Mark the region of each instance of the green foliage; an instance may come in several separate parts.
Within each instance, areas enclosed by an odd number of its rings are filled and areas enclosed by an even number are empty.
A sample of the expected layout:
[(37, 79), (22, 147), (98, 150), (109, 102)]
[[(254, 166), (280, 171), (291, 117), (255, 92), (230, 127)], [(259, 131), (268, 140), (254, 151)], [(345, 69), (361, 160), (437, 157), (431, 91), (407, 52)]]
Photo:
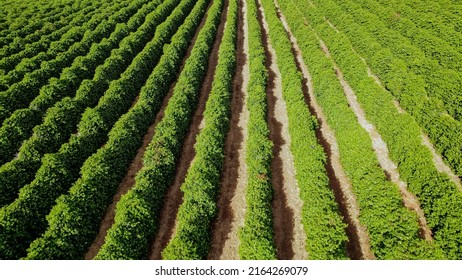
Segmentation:
[[(154, 137), (148, 146), (143, 157), (143, 167), (137, 175), (135, 185), (120, 200), (116, 208), (115, 222), (107, 234), (104, 244), (95, 259), (143, 259), (147, 257), (150, 242), (157, 229), (157, 222), (163, 203), (163, 198), (167, 189), (175, 176), (175, 165), (179, 158), (181, 146), (187, 133), (198, 101), (200, 89), (207, 68), (208, 60), (215, 38), (220, 19), (223, 4), (223, 0), (214, 1), (208, 10), (206, 21), (199, 33), (190, 54), (178, 79), (173, 90), (173, 94), (168, 103), (161, 121), (157, 124)], [(194, 35), (194, 31), (203, 17), (208, 1), (199, 1), (186, 23), (180, 29), (178, 35), (169, 46), (165, 53), (166, 57), (160, 63), (159, 76), (145, 88), (149, 91), (154, 91), (159, 87), (158, 83), (171, 73), (172, 64), (179, 66), (183, 55), (177, 54), (179, 47), (174, 45), (178, 44), (185, 49)], [(169, 258), (175, 252), (167, 252), (163, 258)], [(173, 80), (170, 80), (163, 86), (167, 88)], [(193, 248), (189, 248), (190, 252), (196, 255)]]
[[(129, 4), (123, 1), (117, 5), (113, 5), (94, 15), (91, 19), (87, 21), (81, 26), (70, 29), (59, 41), (53, 42), (47, 51), (46, 57), (40, 57), (36, 62), (39, 69), (19, 68), (3, 78), (7, 80), (0, 89), (5, 91), (0, 92), (0, 105), (3, 109), (0, 118), (0, 122), (9, 116), (16, 110), (22, 108), (27, 107), (43, 86), (47, 83), (50, 78), (58, 76), (62, 70), (73, 62), (75, 58), (86, 54), (94, 42), (98, 42), (111, 34), (118, 22), (125, 22), (148, 0), (138, 0)], [(31, 104), (33, 109), (39, 109), (42, 107), (34, 107), (41, 104)], [(61, 88), (65, 93), (65, 89), (61, 83)], [(74, 88), (79, 85), (74, 84)], [(14, 77), (9, 80), (8, 77)], [(69, 85), (69, 79), (66, 84)]]
[(316, 131), (318, 124), (315, 117), (311, 115), (304, 99), (304, 94), (302, 90), (302, 76), (297, 67), (291, 48), (291, 43), (281, 22), (278, 17), (274, 2), (270, 0), (261, 0), (269, 27), (269, 36), (276, 53), (278, 66), (282, 76), (283, 97), (286, 103), (289, 122), (289, 130), (291, 138), (291, 151), (293, 155), (298, 185), (300, 189), (300, 196), (303, 202), (302, 215), (302, 221), (306, 235), (306, 249), (310, 259), (346, 259), (345, 251), (347, 238), (345, 231), (345, 225), (340, 214), (332, 191), (329, 186), (329, 182), (325, 168), (326, 162), (326, 157), (323, 150), (316, 137)]
[(241, 259), (276, 259), (276, 254), (273, 237), (273, 226), (271, 205), (273, 192), (271, 181), (270, 166), (272, 158), (272, 143), (269, 139), (269, 130), (267, 122), (267, 103), (266, 88), (268, 76), (265, 64), (265, 52), (262, 41), (262, 31), (259, 24), (256, 1), (248, 1), (247, 10), (249, 45), (249, 51), (248, 56), (250, 72), (249, 82), (247, 90), (248, 94), (246, 104), (249, 112), (248, 129), (248, 139), (246, 145), (246, 161), (248, 176), (248, 180), (246, 188), (246, 209), (244, 225), (239, 231), (240, 244), (238, 250)]
[[(31, 102), (28, 109), (21, 109), (14, 112), (11, 117), (5, 120), (4, 124), (0, 129), (0, 163), (4, 163), (11, 159), (21, 144), (18, 158), (11, 161), (4, 166), (0, 168), (0, 179), (3, 183), (0, 187), (4, 195), (0, 199), (0, 206), (10, 203), (17, 197), (18, 190), (26, 184), (33, 180), (35, 173), (39, 167), (41, 157), (46, 153), (56, 152), (75, 130), (85, 108), (95, 106), (99, 97), (105, 92), (110, 81), (118, 77), (138, 51), (142, 49), (152, 36), (157, 25), (161, 23), (166, 17), (165, 10), (159, 11), (148, 18), (146, 16), (159, 5), (159, 1), (152, 1), (149, 5), (145, 5), (125, 24), (118, 24), (115, 30), (107, 40), (103, 39), (100, 43), (94, 44), (86, 56), (78, 57), (70, 67), (63, 70), (60, 79), (53, 78), (40, 90), (40, 94)], [(47, 111), (48, 108), (65, 95), (70, 95), (73, 93), (77, 94), (71, 99), (67, 97), (57, 103)], [(145, 18), (147, 23), (129, 37), (129, 32), (137, 29)], [(86, 80), (82, 83), (83, 78), (89, 78), (97, 68), (93, 80)], [(104, 64), (96, 68), (109, 54), (110, 56)], [(32, 130), (42, 119), (45, 114), (42, 124)], [(16, 166), (27, 166), (27, 169), (21, 169)], [(120, 47), (112, 51), (120, 42)], [(22, 142), (32, 135), (32, 137), (24, 143)], [(9, 187), (13, 191), (6, 191)]]
[[(318, 25), (324, 22), (323, 17), (316, 8), (302, 2), (286, 1), (279, 1), (293, 33), (296, 37), (303, 52), (303, 56), (313, 78), (314, 93), (327, 118), (327, 122), (334, 132), (339, 148), (341, 163), (352, 184), (352, 190), (356, 197), (360, 211), (360, 221), (367, 229), (370, 239), (370, 243), (372, 251), (378, 259), (408, 259), (439, 258), (438, 252), (433, 251), (431, 245), (420, 239), (417, 218), (415, 214), (403, 206), (402, 199), (397, 186), (387, 180), (383, 171), (379, 166), (377, 158), (372, 149), (371, 139), (365, 130), (361, 128), (354, 113), (350, 109), (333, 67), (332, 60), (325, 55), (319, 44), (319, 40), (310, 26), (314, 27), (320, 36), (325, 40), (325, 35)], [(305, 26), (305, 17), (313, 25)]]
[[(146, 81), (144, 73), (150, 74), (146, 69), (145, 61), (153, 61), (159, 54), (162, 44), (158, 45), (164, 38), (160, 36), (176, 30), (194, 4), (194, 1), (183, 1), (176, 8), (166, 21), (157, 28), (155, 37), (136, 58), (127, 71), (117, 83), (111, 84), (109, 90), (115, 94), (109, 98), (103, 98), (107, 111), (103, 111), (104, 106), (94, 111), (102, 122), (115, 120), (116, 124), (109, 133), (109, 138), (105, 145), (85, 161), (80, 171), (82, 175), (73, 185), (68, 194), (62, 195), (47, 217), (49, 225), (44, 234), (33, 242), (28, 250), (27, 259), (82, 259), (87, 249), (98, 233), (100, 222), (108, 205), (111, 201), (118, 186), (142, 142), (143, 137), (158, 112), (171, 83), (175, 78), (188, 45), (204, 13), (204, 3), (198, 4), (177, 33), (172, 37), (171, 52), (162, 56), (157, 66)], [(145, 81), (145, 84), (139, 93), (140, 98), (130, 110), (120, 118), (111, 114), (115, 109), (129, 105)], [(176, 1), (168, 1), (163, 4), (176, 6)], [(173, 55), (178, 57), (176, 61), (171, 59)], [(91, 110), (85, 113), (88, 117)], [(125, 92), (132, 96), (128, 96), (124, 96)], [(88, 126), (91, 132), (92, 126)]]
[[(133, 33), (130, 40), (123, 40), (120, 51), (115, 51), (115, 59), (110, 59), (110, 63), (96, 70), (97, 84), (83, 84), (83, 88), (77, 92), (76, 99), (82, 102), (91, 99), (93, 85), (103, 92), (105, 91), (104, 83), (109, 83), (111, 78), (118, 77), (118, 72), (112, 73), (120, 60), (130, 64), (129, 57), (135, 55), (138, 48), (143, 48), (119, 79), (111, 82), (109, 88), (104, 94), (96, 107), (86, 110), (78, 126), (78, 133), (71, 136), (69, 142), (61, 146), (58, 152), (48, 156), (60, 161), (60, 165), (50, 164), (55, 161), (43, 161), (34, 180), (28, 185), (22, 188), (21, 192), (35, 192), (34, 196), (25, 196), (19, 195), (19, 199), (7, 207), (13, 212), (20, 216), (15, 223), (2, 224), (3, 219), (8, 219), (12, 214), (0, 215), (0, 225), (3, 229), (0, 233), (0, 246), (6, 250), (16, 250), (15, 255), (9, 255), (4, 258), (17, 258), (24, 255), (27, 245), (45, 231), (47, 223), (45, 217), (55, 203), (55, 199), (60, 195), (65, 193), (80, 176), (80, 169), (85, 160), (99, 149), (108, 139), (108, 132), (116, 122), (130, 107), (149, 75), (144, 64), (139, 62), (150, 61), (152, 70), (161, 55), (161, 49), (179, 27), (186, 16), (184, 12), (192, 6), (193, 2), (185, 2), (170, 14), (177, 5), (179, 0), (166, 1), (147, 17), (145, 23), (139, 30), (143, 31)], [(139, 37), (153, 31), (154, 28), (156, 31), (152, 40), (145, 46)], [(34, 150), (41, 146), (41, 138), (32, 139), (30, 144)], [(52, 135), (46, 133), (49, 124), (45, 126), (41, 130), (48, 138)], [(15, 239), (25, 235), (23, 243), (18, 244)], [(104, 69), (113, 69), (110, 75), (104, 74)], [(169, 15), (169, 19), (156, 27), (164, 18)], [(31, 220), (37, 221), (30, 227), (29, 221)], [(23, 165), (29, 161), (22, 161), (19, 165)], [(138, 79), (132, 79), (135, 75)]]
[(348, 37), (343, 34), (335, 32), (325, 24), (318, 28), (329, 46), (334, 58), (341, 68), (352, 86), (368, 117), (374, 124), (388, 145), (392, 160), (397, 163), (402, 179), (408, 183), (408, 188), (418, 197), (437, 246), (444, 250), (445, 258), (454, 259), (460, 259), (462, 255), (461, 249), (462, 227), (459, 222), (462, 218), (462, 196), (456, 185), (450, 181), (448, 177), (438, 172), (433, 164), (431, 152), (422, 143), (421, 134), (419, 126), (409, 114), (400, 114), (393, 105), (393, 97), (391, 93), (381, 89), (372, 78), (368, 77), (366, 67), (359, 56), (353, 52)]
[(18, 21), (18, 25), (12, 25), (0, 31), (0, 45), (4, 46), (0, 50), (0, 57), (6, 57), (17, 53), (25, 48), (29, 44), (38, 41), (43, 37), (56, 30), (62, 28), (71, 22), (73, 18), (80, 14), (84, 14), (87, 12), (91, 12), (110, 1), (101, 1), (97, 2), (91, 1), (82, 1), (82, 7), (73, 6), (66, 3), (55, 3), (51, 2), (45, 3), (40, 3), (39, 8), (43, 11), (38, 11), (35, 9), (29, 9), (31, 13), (27, 13), (27, 8), (18, 14), (5, 7), (7, 3), (2, 3), (5, 11), (12, 12), (6, 15), (0, 17), (7, 22), (7, 16), (12, 16), (16, 18), (10, 19)]
[(462, 132), (462, 124), (458, 121), (462, 102), (460, 92), (462, 88), (462, 76), (456, 71), (439, 66), (436, 60), (429, 58), (411, 42), (392, 29), (388, 29), (382, 21), (376, 15), (366, 11), (351, 1), (342, 1), (337, 4), (331, 1), (319, 1), (318, 5), (325, 15), (331, 19), (338, 28), (345, 32), (358, 53), (365, 59), (372, 70), (380, 79), (385, 87), (392, 93), (402, 106), (417, 122), (432, 141), (438, 151), (458, 176), (462, 176), (462, 141), (460, 136)]
[(237, 18), (238, 5), (236, 0), (229, 1), (228, 13), (222, 41), (219, 50), (219, 57), (214, 76), (220, 78), (214, 79), (204, 114), (205, 126), (196, 138), (195, 151), (195, 157), (189, 169), (184, 182), (181, 187), (183, 194), (183, 202), (178, 211), (176, 233), (162, 253), (163, 259), (206, 259), (210, 246), (210, 237), (211, 227), (217, 213), (216, 201), (220, 183), (220, 177), (224, 160), (224, 143), (229, 126), (230, 110), (230, 103), (232, 91), (232, 84), (236, 63), (236, 52)]

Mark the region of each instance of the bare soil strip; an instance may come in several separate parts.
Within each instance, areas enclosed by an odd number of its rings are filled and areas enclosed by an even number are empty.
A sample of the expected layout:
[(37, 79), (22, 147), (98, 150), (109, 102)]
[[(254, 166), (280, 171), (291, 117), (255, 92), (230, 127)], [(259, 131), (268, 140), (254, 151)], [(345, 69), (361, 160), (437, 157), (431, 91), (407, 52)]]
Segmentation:
[[(372, 145), (381, 167), (387, 175), (388, 180), (392, 182), (398, 186), (405, 206), (409, 209), (416, 212), (419, 221), (422, 238), (429, 241), (432, 240), (432, 234), (430, 228), (428, 227), (424, 213), (420, 207), (420, 204), (416, 196), (407, 190), (407, 184), (400, 179), (400, 175), (396, 165), (390, 158), (387, 145), (383, 140), (381, 136), (374, 126), (367, 119), (364, 111), (358, 101), (355, 93), (348, 83), (346, 81), (339, 67), (334, 62), (334, 68), (337, 76), (342, 86), (350, 107), (355, 114), (361, 127), (367, 131), (372, 141)], [(328, 49), (322, 40), (320, 42), (324, 49)]]
[[(218, 50), (222, 40), (224, 27), (226, 20), (228, 5), (228, 1), (225, 1), (217, 34), (208, 63), (207, 73), (202, 84), (197, 108), (194, 114), (190, 128), (183, 144), (180, 158), (176, 168), (176, 175), (174, 181), (170, 186), (164, 200), (164, 206), (159, 221), (158, 232), (151, 245), (151, 251), (148, 259), (161, 259), (161, 253), (171, 239), (175, 232), (176, 226), (176, 218), (179, 207), (183, 200), (183, 194), (180, 188), (184, 181), (188, 170), (195, 156), (194, 144), (195, 144), (197, 135), (199, 134), (205, 108), (212, 84), (218, 59)], [(200, 26), (196, 32), (193, 42), (188, 50), (188, 56), (196, 39), (206, 20), (206, 15), (202, 21)]]
[(444, 163), (443, 159), (436, 151), (428, 136), (422, 133), (421, 136), (422, 140), (422, 144), (426, 146), (430, 151), (432, 155), (433, 161), (435, 165), (435, 166), (439, 172), (445, 173), (448, 175), (452, 182), (454, 182), (460, 191), (462, 191), (462, 186), (460, 178), (455, 174), (453, 172), (449, 166)]
[(334, 133), (327, 123), (327, 119), (318, 103), (314, 94), (314, 90), (312, 82), (312, 78), (304, 61), (302, 55), (302, 51), (298, 45), (297, 40), (293, 35), (288, 24), (277, 3), (278, 14), (292, 43), (292, 49), (299, 69), (303, 75), (304, 81), (303, 90), (305, 94), (305, 100), (312, 114), (316, 116), (320, 126), (316, 133), (319, 142), (322, 146), (327, 156), (326, 170), (327, 170), (330, 185), (334, 193), (345, 221), (348, 225), (347, 232), (349, 239), (347, 251), (348, 255), (351, 259), (376, 259), (370, 248), (370, 240), (366, 228), (359, 222), (359, 207), (352, 189), (351, 183), (345, 173), (340, 161), (339, 147)]
[[(460, 179), (451, 169), (444, 161), (441, 155), (439, 155), (427, 135), (426, 135), (421, 131), (422, 144), (426, 146), (430, 150), (434, 164), (437, 170), (442, 173), (446, 173), (448, 175), (452, 182), (456, 184), (460, 191), (462, 191), (462, 183)], [(363, 61), (367, 68), (368, 75), (373, 78), (378, 85), (385, 91), (388, 91), (383, 85), (379, 78), (375, 75), (367, 64), (367, 62), (361, 56), (361, 60)], [(398, 100), (393, 100), (393, 103), (399, 113), (406, 113), (406, 111), (402, 108)]]
[(330, 27), (334, 29), (338, 34), (339, 32), (339, 31), (335, 25), (329, 20), (325, 17), (324, 16), (324, 20), (328, 23)]
[[(169, 91), (164, 99), (160, 109), (152, 125), (149, 127), (147, 132), (143, 139), (143, 144), (138, 150), (134, 159), (130, 165), (126, 175), (119, 185), (115, 195), (114, 196), (112, 202), (107, 209), (101, 224), (99, 232), (86, 254), (84, 259), (91, 260), (96, 256), (103, 245), (108, 231), (112, 226), (114, 222), (116, 206), (122, 196), (128, 192), (135, 184), (135, 180), (136, 174), (140, 171), (143, 166), (143, 159), (144, 153), (147, 147), (152, 140), (155, 133), (155, 128), (163, 117), (165, 109), (173, 93), (173, 90), (176, 84), (176, 81), (170, 86)], [(192, 48), (200, 30), (205, 23), (205, 17), (204, 17), (189, 47), (180, 67), (180, 72), (183, 70), (185, 62), (190, 55)], [(131, 105), (130, 109), (132, 109), (139, 100), (139, 95), (137, 95)]]
[(290, 149), (291, 139), (288, 126), (289, 122), (287, 112), (286, 104), (283, 98), (282, 77), (277, 61), (276, 53), (269, 39), (269, 28), (265, 16), (264, 10), (259, 0), (258, 2), (259, 14), (259, 20), (262, 27), (263, 40), (267, 57), (266, 64), (269, 74), (269, 81), (267, 86), (268, 104), (268, 115), (270, 134), (270, 138), (273, 143), (273, 159), (271, 165), (272, 182), (275, 192), (272, 205), (273, 211), (275, 234), (275, 240), (278, 259), (307, 259), (308, 255), (306, 251), (306, 235), (303, 228), (301, 211), (304, 203), (300, 199), (300, 190), (295, 175), (294, 159)]
[(238, 250), (239, 243), (238, 232), (239, 228), (243, 226), (246, 207), (245, 195), (245, 191), (248, 175), (245, 160), (246, 156), (247, 126), (249, 116), (249, 112), (246, 106), (247, 90), (249, 79), (249, 66), (247, 56), (249, 48), (248, 38), (247, 6), (245, 0), (240, 0), (239, 5), (240, 7), (238, 21), (236, 71), (233, 83), (233, 94), (231, 106), (231, 113), (230, 127), (225, 144), (225, 160), (222, 175), (220, 192), (217, 205), (218, 207), (218, 212), (212, 233), (212, 239), (210, 251), (208, 258), (212, 259), (235, 260), (239, 259)]
[[(143, 166), (143, 161), (142, 159), (145, 151), (148, 145), (151, 141), (153, 137), (154, 133), (155, 123), (150, 126), (145, 136), (144, 137), (142, 146), (138, 150), (135, 158), (129, 167), (128, 171), (126, 175), (118, 187), (117, 191), (114, 197), (112, 202), (107, 209), (101, 224), (99, 232), (89, 249), (85, 256), (85, 260), (90, 260), (94, 258), (98, 253), (100, 249), (104, 243), (107, 232), (112, 226), (114, 222), (116, 206), (122, 196), (128, 192), (135, 184), (135, 179), (136, 175)], [(167, 97), (162, 105), (162, 107), (166, 106), (169, 97)]]

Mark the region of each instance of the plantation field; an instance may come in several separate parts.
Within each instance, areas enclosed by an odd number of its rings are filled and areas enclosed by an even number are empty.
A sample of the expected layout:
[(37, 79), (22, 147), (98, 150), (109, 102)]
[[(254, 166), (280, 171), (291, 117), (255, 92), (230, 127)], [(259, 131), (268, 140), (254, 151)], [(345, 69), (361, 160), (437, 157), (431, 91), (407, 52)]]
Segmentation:
[(456, 0), (109, 0), (0, 1), (0, 259), (244, 259), (462, 259), (462, 3)]

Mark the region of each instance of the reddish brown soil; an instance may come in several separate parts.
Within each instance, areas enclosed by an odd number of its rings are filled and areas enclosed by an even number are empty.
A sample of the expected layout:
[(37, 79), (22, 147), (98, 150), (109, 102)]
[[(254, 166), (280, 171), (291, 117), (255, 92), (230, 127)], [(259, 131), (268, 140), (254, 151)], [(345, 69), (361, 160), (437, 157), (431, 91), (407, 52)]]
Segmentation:
[(347, 254), (352, 259), (374, 259), (375, 257), (370, 248), (370, 242), (367, 230), (359, 221), (359, 208), (352, 190), (351, 184), (340, 162), (338, 146), (334, 133), (327, 123), (327, 119), (316, 100), (310, 74), (306, 65), (303, 60), (302, 53), (299, 47), (296, 39), (293, 35), (276, 1), (275, 2), (278, 9), (278, 14), (292, 43), (292, 51), (296, 59), (297, 65), (304, 78), (303, 90), (305, 95), (305, 100), (309, 108), (312, 115), (316, 116), (320, 126), (316, 133), (319, 142), (322, 146), (327, 156), (326, 170), (329, 178), (329, 183), (334, 193), (345, 222), (347, 223), (347, 234), (349, 239), (347, 247)]
[[(422, 144), (428, 148), (432, 155), (432, 159), (435, 166), (438, 171), (442, 173), (446, 173), (454, 184), (457, 186), (460, 191), (462, 191), (462, 184), (460, 179), (444, 161), (441, 155), (439, 155), (427, 135), (426, 135), (421, 131)], [(373, 73), (371, 69), (368, 65), (364, 58), (360, 57), (363, 62), (367, 68), (368, 75), (373, 78), (376, 83), (383, 89), (381, 90), (388, 91), (383, 85), (379, 78)], [(393, 103), (399, 113), (402, 114), (407, 113), (401, 106), (398, 100), (393, 100)], [(353, 48), (354, 52), (359, 55)]]
[[(194, 144), (195, 144), (197, 135), (199, 134), (206, 103), (210, 92), (218, 59), (218, 50), (222, 40), (224, 27), (226, 21), (228, 1), (226, 1), (222, 12), (220, 24), (218, 28), (217, 34), (208, 63), (208, 68), (201, 89), (197, 108), (194, 114), (190, 128), (182, 147), (182, 152), (176, 168), (176, 175), (174, 181), (170, 186), (164, 200), (164, 206), (160, 217), (157, 234), (152, 243), (149, 259), (161, 259), (161, 253), (175, 233), (176, 223), (176, 218), (179, 207), (183, 199), (183, 195), (180, 188), (184, 181), (188, 170), (195, 156)], [(204, 17), (196, 33), (188, 52), (188, 57), (200, 30), (205, 23), (207, 17)]]
[(295, 169), (293, 156), (290, 151), (290, 144), (291, 140), (289, 132), (287, 110), (282, 94), (282, 80), (280, 71), (277, 64), (275, 51), (272, 46), (269, 39), (269, 28), (266, 22), (263, 8), (258, 0), (259, 14), (258, 13), (266, 55), (266, 66), (268, 70), (269, 76), (267, 87), (268, 105), (268, 121), (270, 132), (270, 138), (273, 143), (273, 159), (271, 164), (272, 184), (275, 190), (272, 206), (273, 210), (273, 217), (275, 233), (275, 242), (278, 259), (307, 259), (308, 255), (305, 249), (306, 245), (305, 241), (306, 237), (301, 221), (301, 214), (302, 202), (299, 197), (299, 191), (298, 184), (295, 177)]
[(233, 94), (231, 106), (231, 110), (230, 129), (227, 135), (225, 146), (225, 160), (221, 180), (219, 197), (217, 202), (218, 212), (213, 228), (211, 246), (208, 259), (219, 259), (234, 260), (239, 259), (238, 252), (239, 241), (237, 231), (243, 225), (246, 205), (245, 200), (245, 189), (247, 182), (247, 173), (245, 161), (245, 144), (247, 136), (247, 125), (249, 114), (245, 104), (249, 73), (249, 67), (246, 55), (248, 52), (246, 6), (245, 1), (241, 0), (239, 4), (238, 32), (237, 37), (236, 71), (233, 83)]
[(147, 147), (153, 138), (155, 125), (154, 124), (149, 127), (148, 131), (144, 137), (142, 146), (138, 150), (135, 158), (129, 167), (128, 171), (126, 175), (118, 187), (116, 194), (113, 198), (112, 202), (107, 209), (104, 217), (101, 223), (100, 229), (98, 234), (89, 249), (85, 257), (86, 261), (87, 260), (93, 259), (97, 254), (104, 243), (107, 232), (114, 222), (115, 212), (116, 206), (121, 197), (128, 192), (128, 190), (135, 185), (135, 176), (143, 166), (142, 158)]

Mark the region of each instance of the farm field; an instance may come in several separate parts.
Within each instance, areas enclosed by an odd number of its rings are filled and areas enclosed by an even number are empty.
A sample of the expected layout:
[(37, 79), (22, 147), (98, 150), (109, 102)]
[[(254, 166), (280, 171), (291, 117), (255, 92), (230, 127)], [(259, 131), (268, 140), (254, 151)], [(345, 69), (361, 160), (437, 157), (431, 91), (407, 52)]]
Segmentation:
[(234, 260), (309, 259), (316, 260), (429, 259), (462, 260), (462, 3), (456, 0), (139, 0), (46, 0), (0, 0), (0, 259), (71, 259)]

